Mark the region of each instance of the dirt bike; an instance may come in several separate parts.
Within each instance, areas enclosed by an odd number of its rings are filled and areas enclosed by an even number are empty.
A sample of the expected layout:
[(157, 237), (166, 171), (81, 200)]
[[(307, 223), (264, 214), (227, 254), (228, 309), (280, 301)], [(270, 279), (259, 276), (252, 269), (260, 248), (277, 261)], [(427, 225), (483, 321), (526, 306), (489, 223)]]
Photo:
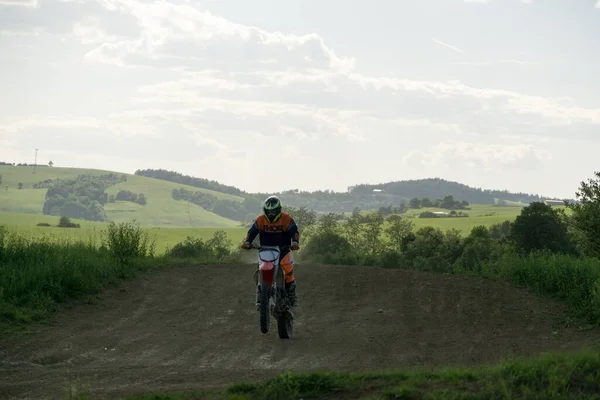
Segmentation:
[(294, 317), (285, 286), (284, 272), (279, 263), (282, 250), (291, 249), (291, 246), (253, 246), (249, 248), (258, 250), (259, 263), (259, 267), (255, 275), (255, 283), (257, 284), (259, 297), (259, 305), (258, 309), (259, 313), (260, 328), (262, 333), (268, 333), (270, 326), (270, 314), (276, 319), (279, 338), (284, 339), (291, 338), (293, 333), (293, 321)]

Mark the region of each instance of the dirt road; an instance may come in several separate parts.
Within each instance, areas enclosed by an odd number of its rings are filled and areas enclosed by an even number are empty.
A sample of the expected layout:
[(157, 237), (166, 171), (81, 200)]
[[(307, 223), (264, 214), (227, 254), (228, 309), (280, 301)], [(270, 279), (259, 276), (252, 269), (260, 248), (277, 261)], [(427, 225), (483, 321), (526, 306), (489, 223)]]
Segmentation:
[(176, 267), (149, 274), (105, 291), (95, 304), (77, 304), (60, 311), (53, 326), (43, 327), (31, 335), (2, 336), (0, 346), (0, 396), (6, 398), (61, 398), (69, 386), (84, 388), (95, 398), (114, 398), (120, 395), (155, 390), (185, 390), (232, 383), (241, 380), (261, 379), (291, 369), (299, 371), (328, 369), (358, 371), (415, 366), (465, 365), (492, 362), (516, 355), (536, 355), (543, 351), (581, 348), (598, 341), (600, 334), (560, 328), (557, 323), (564, 314), (562, 306), (506, 284), (483, 279), (364, 267), (298, 265), (297, 270), (299, 302), (294, 339), (286, 341), (278, 339), (276, 331), (261, 335), (255, 310), (251, 265), (234, 266)]

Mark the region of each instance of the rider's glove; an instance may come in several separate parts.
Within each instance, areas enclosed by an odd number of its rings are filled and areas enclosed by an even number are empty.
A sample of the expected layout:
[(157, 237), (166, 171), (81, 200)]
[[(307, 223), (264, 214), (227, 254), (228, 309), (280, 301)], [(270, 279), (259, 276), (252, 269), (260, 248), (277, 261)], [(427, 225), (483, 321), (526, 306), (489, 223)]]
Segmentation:
[(295, 250), (299, 250), (300, 247), (299, 246), (298, 242), (293, 242), (291, 246), (292, 249)]
[(240, 247), (243, 249), (249, 250), (251, 247), (251, 243), (246, 241), (247, 242), (243, 242)]

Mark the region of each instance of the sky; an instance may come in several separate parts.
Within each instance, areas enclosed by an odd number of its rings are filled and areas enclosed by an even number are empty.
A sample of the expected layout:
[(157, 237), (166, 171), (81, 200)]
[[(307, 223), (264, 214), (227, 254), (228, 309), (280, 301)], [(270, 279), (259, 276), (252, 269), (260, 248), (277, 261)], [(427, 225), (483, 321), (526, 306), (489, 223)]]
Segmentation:
[(236, 186), (244, 190), (265, 192), (288, 189), (345, 191), (349, 185), (437, 177), (479, 187), (573, 198), (581, 182), (594, 177), (600, 146), (600, 0), (251, 0), (155, 1), (125, 0), (0, 0), (0, 161), (33, 163), (36, 147), (40, 164), (53, 161), (56, 166), (106, 169), (132, 173), (135, 169), (163, 168)]

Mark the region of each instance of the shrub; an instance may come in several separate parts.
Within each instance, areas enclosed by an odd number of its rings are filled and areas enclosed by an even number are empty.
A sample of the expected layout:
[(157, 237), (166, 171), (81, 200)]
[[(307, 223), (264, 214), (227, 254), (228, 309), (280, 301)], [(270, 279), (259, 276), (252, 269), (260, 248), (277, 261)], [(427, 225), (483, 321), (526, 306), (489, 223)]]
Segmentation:
[(237, 253), (232, 251), (232, 242), (228, 238), (224, 231), (218, 231), (214, 233), (212, 238), (207, 241), (205, 241), (200, 238), (194, 238), (189, 236), (182, 242), (177, 244), (166, 252), (166, 257), (170, 258), (185, 259), (193, 259), (204, 262), (221, 262), (236, 259)]
[(60, 241), (46, 237), (31, 239), (0, 229), (0, 319), (24, 322), (42, 318), (49, 312), (54, 311), (58, 304), (68, 300), (95, 293), (120, 279), (133, 276), (136, 271), (150, 265), (138, 263), (121, 264), (104, 248), (99, 249), (92, 243)]
[(71, 228), (80, 228), (80, 224), (71, 222), (70, 218), (66, 216), (62, 216), (59, 220), (58, 227)]
[(299, 254), (299, 258), (324, 263), (340, 263), (342, 260), (355, 259), (356, 250), (345, 237), (340, 234), (333, 231), (325, 231), (313, 234)]
[(109, 251), (112, 256), (120, 263), (124, 264), (129, 262), (133, 259), (153, 256), (155, 251), (155, 241), (150, 242), (148, 235), (137, 223), (124, 223), (116, 224), (112, 221), (108, 227), (107, 233), (103, 240), (103, 244)]

